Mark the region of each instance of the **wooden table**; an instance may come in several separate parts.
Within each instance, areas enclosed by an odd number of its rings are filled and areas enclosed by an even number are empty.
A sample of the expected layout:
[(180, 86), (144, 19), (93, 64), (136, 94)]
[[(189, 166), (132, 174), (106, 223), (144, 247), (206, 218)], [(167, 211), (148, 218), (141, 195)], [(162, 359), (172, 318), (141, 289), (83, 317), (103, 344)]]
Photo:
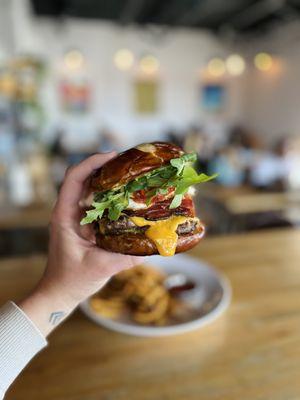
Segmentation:
[(236, 195), (228, 198), (225, 202), (226, 207), (232, 215), (242, 215), (256, 213), (260, 213), (274, 211), (282, 211), (289, 207), (289, 196), (285, 193), (256, 193), (250, 194)]
[[(246, 214), (259, 213), (271, 211), (281, 211), (289, 207), (292, 199), (290, 194), (286, 192), (266, 192), (258, 191), (248, 186), (234, 187), (209, 186), (208, 190), (205, 191), (214, 199), (218, 201), (229, 211), (231, 215), (237, 216)], [(299, 203), (299, 195), (297, 199)]]
[[(179, 336), (156, 339), (130, 337), (105, 330), (93, 324), (78, 311), (50, 337), (50, 346), (36, 357), (14, 384), (7, 396), (7, 400), (183, 400), (300, 400), (300, 231), (283, 230), (207, 239), (192, 253), (214, 265), (228, 276), (233, 286), (233, 301), (228, 311), (216, 321), (201, 330)], [(0, 303), (10, 298), (14, 299), (24, 295), (39, 277), (45, 261), (41, 256), (0, 262)]]
[(296, 191), (294, 192), (290, 191), (282, 192), (265, 192), (256, 190), (253, 188), (248, 186), (232, 187), (226, 187), (211, 185), (205, 189), (205, 193), (221, 203), (231, 214), (236, 216), (255, 213), (260, 213), (272, 211), (284, 211), (292, 207), (295, 208), (299, 208), (300, 202), (300, 192)]
[(0, 229), (11, 229), (30, 228), (34, 228), (47, 227), (49, 223), (51, 212), (51, 206), (32, 205), (34, 206), (21, 208), (16, 207), (4, 208), (0, 208)]

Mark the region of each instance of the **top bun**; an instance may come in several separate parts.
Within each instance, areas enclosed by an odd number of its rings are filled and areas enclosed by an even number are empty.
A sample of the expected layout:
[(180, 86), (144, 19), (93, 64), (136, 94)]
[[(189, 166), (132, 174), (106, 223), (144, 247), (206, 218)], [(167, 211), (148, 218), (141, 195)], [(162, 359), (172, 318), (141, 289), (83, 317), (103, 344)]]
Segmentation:
[(109, 161), (96, 171), (91, 180), (91, 188), (100, 192), (112, 189), (125, 184), (150, 171), (160, 167), (168, 163), (171, 159), (179, 157), (183, 154), (182, 149), (174, 144), (162, 142), (155, 142), (142, 144), (121, 153)]

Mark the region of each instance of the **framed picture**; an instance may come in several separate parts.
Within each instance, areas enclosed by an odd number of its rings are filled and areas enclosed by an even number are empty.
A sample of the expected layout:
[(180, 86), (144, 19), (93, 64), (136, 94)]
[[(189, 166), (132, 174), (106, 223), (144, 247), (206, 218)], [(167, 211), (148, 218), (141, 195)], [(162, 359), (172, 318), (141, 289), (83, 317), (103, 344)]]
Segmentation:
[(60, 97), (63, 110), (70, 113), (84, 113), (88, 111), (90, 104), (90, 88), (89, 84), (85, 81), (81, 81), (63, 80), (60, 84)]
[(151, 80), (138, 80), (134, 82), (134, 99), (135, 111), (139, 114), (155, 114), (158, 110), (158, 82)]
[(217, 84), (205, 84), (202, 88), (201, 92), (202, 96), (202, 103), (204, 110), (218, 111), (222, 109), (223, 109), (225, 100), (225, 88), (223, 85)]

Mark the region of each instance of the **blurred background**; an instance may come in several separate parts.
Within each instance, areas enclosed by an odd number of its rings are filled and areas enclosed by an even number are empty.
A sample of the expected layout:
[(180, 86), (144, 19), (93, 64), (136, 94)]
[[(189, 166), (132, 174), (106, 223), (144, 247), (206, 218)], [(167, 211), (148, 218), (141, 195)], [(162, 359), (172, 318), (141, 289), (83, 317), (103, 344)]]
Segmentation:
[(219, 172), (216, 182), (200, 186), (196, 198), (198, 212), (208, 227), (208, 235), (227, 234), (252, 230), (297, 226), (300, 221), (300, 47), (300, 2), (296, 0), (172, 0), (163, 2), (155, 0), (0, 0), (0, 256), (13, 256), (46, 251), (50, 211), (67, 167), (98, 151), (121, 150), (145, 141), (163, 140), (181, 144), (186, 151), (196, 151), (198, 155), (197, 169), (206, 173)]

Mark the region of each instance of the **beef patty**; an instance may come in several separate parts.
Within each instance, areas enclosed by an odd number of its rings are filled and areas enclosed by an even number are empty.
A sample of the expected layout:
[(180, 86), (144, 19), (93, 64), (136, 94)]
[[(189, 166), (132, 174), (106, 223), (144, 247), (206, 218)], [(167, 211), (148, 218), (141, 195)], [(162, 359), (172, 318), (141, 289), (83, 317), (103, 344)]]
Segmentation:
[[(114, 235), (118, 235), (123, 234), (126, 232), (142, 232), (147, 230), (148, 226), (139, 227), (134, 224), (127, 216), (123, 215), (116, 221), (112, 221), (107, 218), (103, 218), (95, 224), (95, 229), (97, 230), (99, 229), (101, 234)], [(178, 235), (182, 235), (189, 234), (195, 231), (199, 223), (200, 223), (198, 219), (189, 220), (179, 225), (176, 231)]]

